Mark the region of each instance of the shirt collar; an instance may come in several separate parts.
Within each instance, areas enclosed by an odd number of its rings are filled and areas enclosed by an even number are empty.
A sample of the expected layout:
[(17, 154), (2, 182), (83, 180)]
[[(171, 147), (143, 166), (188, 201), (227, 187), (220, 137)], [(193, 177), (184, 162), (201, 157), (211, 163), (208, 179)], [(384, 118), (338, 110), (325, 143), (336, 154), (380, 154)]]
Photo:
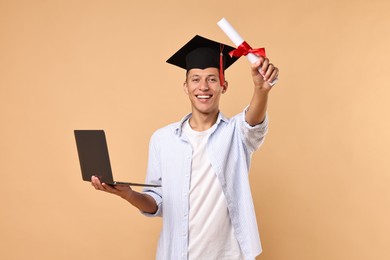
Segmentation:
[[(175, 128), (175, 134), (178, 134), (176, 135), (181, 136), (183, 127), (183, 125), (186, 121), (187, 120), (192, 116), (192, 113), (190, 113), (185, 116), (176, 124), (174, 130)], [(221, 113), (223, 112), (219, 112), (218, 115), (216, 123), (218, 125), (222, 122), (228, 123), (229, 121), (230, 120)]]

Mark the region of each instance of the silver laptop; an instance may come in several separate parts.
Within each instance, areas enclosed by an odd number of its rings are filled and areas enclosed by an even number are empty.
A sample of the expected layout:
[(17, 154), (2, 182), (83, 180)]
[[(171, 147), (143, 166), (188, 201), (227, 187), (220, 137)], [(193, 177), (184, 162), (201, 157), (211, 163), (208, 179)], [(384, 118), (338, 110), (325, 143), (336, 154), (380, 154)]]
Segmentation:
[(91, 177), (94, 176), (98, 177), (101, 182), (111, 185), (123, 185), (138, 186), (155, 187), (159, 187), (162, 185), (127, 182), (122, 182), (114, 181), (110, 162), (107, 143), (104, 130), (74, 130), (77, 148), (81, 170), (82, 176), (83, 181), (91, 181)]

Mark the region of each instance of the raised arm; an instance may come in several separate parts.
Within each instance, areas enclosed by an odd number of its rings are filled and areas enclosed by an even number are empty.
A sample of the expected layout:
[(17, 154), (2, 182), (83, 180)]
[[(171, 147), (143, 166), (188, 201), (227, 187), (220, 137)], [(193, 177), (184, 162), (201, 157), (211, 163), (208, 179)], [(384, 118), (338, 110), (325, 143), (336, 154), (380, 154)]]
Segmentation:
[(93, 176), (91, 179), (91, 183), (93, 187), (97, 190), (104, 191), (113, 194), (117, 195), (126, 200), (141, 211), (152, 214), (157, 211), (157, 206), (155, 200), (150, 196), (146, 194), (140, 193), (133, 190), (130, 186), (126, 185), (118, 185), (112, 186), (101, 182), (97, 177)]
[[(254, 86), (254, 90), (253, 94), (248, 110), (247, 110), (245, 119), (248, 124), (253, 126), (259, 124), (264, 121), (266, 114), (267, 108), (268, 96), (269, 92), (272, 88), (269, 82), (273, 82), (278, 76), (279, 70), (274, 65), (270, 63), (268, 59), (261, 56), (259, 60), (251, 66), (251, 70)], [(257, 70), (261, 67), (261, 73)]]

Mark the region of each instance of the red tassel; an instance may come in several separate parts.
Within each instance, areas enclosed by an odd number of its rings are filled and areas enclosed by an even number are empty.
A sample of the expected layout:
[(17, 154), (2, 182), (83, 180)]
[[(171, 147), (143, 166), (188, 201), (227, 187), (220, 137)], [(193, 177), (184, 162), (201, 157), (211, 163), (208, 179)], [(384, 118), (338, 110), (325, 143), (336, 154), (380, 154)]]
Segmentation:
[(220, 64), (219, 73), (220, 85), (223, 86), (224, 82), (224, 76), (223, 59), (223, 51), (224, 45), (222, 44), (220, 44)]

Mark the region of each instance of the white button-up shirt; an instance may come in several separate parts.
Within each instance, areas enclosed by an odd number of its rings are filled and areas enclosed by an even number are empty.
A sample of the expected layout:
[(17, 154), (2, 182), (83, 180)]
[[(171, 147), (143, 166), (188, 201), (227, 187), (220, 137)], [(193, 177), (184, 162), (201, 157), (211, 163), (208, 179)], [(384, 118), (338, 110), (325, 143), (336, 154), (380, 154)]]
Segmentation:
[[(187, 259), (188, 255), (189, 199), (191, 168), (192, 148), (182, 131), (183, 122), (192, 116), (189, 114), (179, 122), (171, 124), (156, 131), (151, 137), (149, 149), (149, 156), (146, 183), (161, 184), (161, 187), (155, 188), (145, 187), (143, 192), (153, 197), (157, 203), (158, 209), (154, 215), (143, 213), (148, 216), (163, 216), (163, 225), (159, 240), (156, 258), (166, 260)], [(262, 145), (268, 126), (268, 117), (260, 125), (250, 126), (245, 120), (245, 111), (230, 119), (227, 118), (220, 112), (216, 122), (217, 126), (210, 136), (207, 145), (207, 149), (213, 169), (221, 185), (227, 204), (231, 221), (234, 229), (234, 233), (246, 260), (254, 259), (262, 251), (253, 202), (251, 194), (248, 176), (252, 153)]]

